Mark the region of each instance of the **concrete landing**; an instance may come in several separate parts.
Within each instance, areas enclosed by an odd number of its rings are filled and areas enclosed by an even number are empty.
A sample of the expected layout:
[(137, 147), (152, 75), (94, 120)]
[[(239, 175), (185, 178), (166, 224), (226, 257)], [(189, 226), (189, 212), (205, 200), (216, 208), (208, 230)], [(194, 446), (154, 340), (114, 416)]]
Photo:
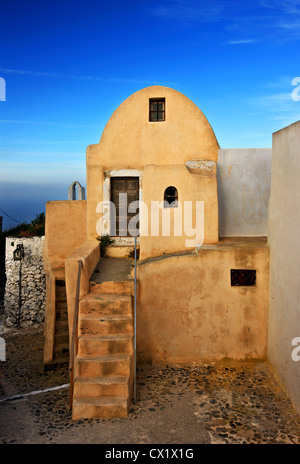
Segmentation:
[(104, 258), (99, 261), (96, 267), (94, 272), (91, 277), (91, 282), (98, 284), (102, 284), (103, 282), (114, 281), (129, 281), (133, 279), (131, 272), (134, 268), (134, 260), (130, 258)]

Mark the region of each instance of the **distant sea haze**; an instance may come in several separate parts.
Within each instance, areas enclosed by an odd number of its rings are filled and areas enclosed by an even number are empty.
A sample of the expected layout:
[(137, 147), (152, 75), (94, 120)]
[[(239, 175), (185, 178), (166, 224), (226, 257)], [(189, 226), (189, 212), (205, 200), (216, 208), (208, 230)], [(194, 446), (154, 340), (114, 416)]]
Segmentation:
[(68, 186), (58, 185), (37, 185), (1, 182), (0, 185), (0, 207), (6, 214), (0, 211), (0, 214), (3, 218), (3, 230), (6, 230), (17, 225), (18, 223), (8, 217), (7, 214), (20, 223), (25, 222), (29, 222), (34, 219), (39, 214), (45, 211), (45, 206), (47, 201), (62, 200), (68, 200)]

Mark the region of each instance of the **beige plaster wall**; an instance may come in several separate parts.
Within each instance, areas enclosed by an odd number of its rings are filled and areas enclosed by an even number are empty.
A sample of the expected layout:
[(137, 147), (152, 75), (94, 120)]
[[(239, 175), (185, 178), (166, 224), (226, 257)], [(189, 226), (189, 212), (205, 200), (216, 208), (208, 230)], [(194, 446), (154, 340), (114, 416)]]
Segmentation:
[(242, 236), (267, 236), (268, 228), (268, 204), (270, 193), (272, 149), (219, 149), (217, 172), (218, 180), (219, 210), (219, 233), (221, 237)]
[(53, 358), (53, 353), (55, 330), (55, 279), (65, 280), (65, 259), (71, 254), (86, 240), (86, 210), (87, 202), (82, 200), (78, 201), (73, 201), (52, 201), (46, 203), (46, 212), (45, 237), (43, 251), (43, 260), (46, 277), (46, 302), (44, 332), (45, 341), (44, 348), (44, 364), (52, 363)]
[(271, 194), (270, 198), (269, 217), (270, 274), (270, 307), (268, 356), (277, 378), (291, 399), (296, 409), (300, 414), (300, 362), (292, 360), (292, 350), (297, 347), (292, 345), (293, 338), (300, 337), (300, 244), (299, 240), (300, 224), (300, 192), (299, 188), (300, 170), (300, 121), (273, 134)]
[[(141, 90), (133, 94), (118, 107), (109, 120), (103, 132), (100, 143), (91, 145), (87, 149), (87, 166), (88, 238), (96, 238), (96, 224), (99, 216), (96, 212), (96, 204), (103, 199), (102, 187), (103, 175), (103, 170), (116, 169), (142, 169), (146, 166), (152, 164), (159, 166), (180, 164), (185, 165), (188, 160), (210, 160), (217, 161), (219, 146), (213, 130), (201, 110), (189, 99), (178, 91), (167, 87), (153, 86)], [(162, 122), (149, 122), (149, 98), (164, 97), (166, 102), (166, 120)]]
[[(251, 239), (244, 241), (238, 239), (234, 241), (224, 240), (217, 245), (206, 245), (200, 250), (198, 255), (192, 254), (167, 257), (146, 261), (138, 266), (139, 288), (139, 302), (137, 310), (137, 345), (138, 357), (141, 362), (166, 363), (198, 362), (202, 360), (217, 360), (226, 357), (237, 359), (256, 358), (265, 358), (267, 354), (268, 296), (268, 275), (269, 253), (266, 241)], [(257, 269), (257, 281), (255, 287), (231, 287), (230, 269)]]
[(71, 349), (72, 338), (71, 335), (73, 330), (74, 318), (74, 313), (76, 297), (78, 274), (79, 260), (83, 261), (82, 262), (79, 297), (81, 298), (89, 293), (89, 286), (90, 278), (96, 266), (100, 259), (100, 249), (98, 241), (87, 240), (66, 259), (65, 266), (65, 276), (68, 312), (68, 320), (70, 339), (69, 337), (70, 351)]
[[(187, 250), (195, 248), (197, 237), (196, 233), (190, 236), (185, 233), (185, 219), (188, 224), (187, 215), (184, 202), (192, 201), (192, 226), (196, 229), (196, 201), (204, 201), (204, 243), (213, 243), (218, 242), (218, 209), (217, 188), (216, 169), (208, 172), (204, 169), (194, 170), (192, 174), (185, 165), (165, 166), (157, 166), (151, 165), (145, 167), (143, 177), (143, 200), (147, 208), (145, 214), (141, 214), (140, 258), (144, 259), (154, 256), (158, 256), (164, 253), (170, 253), (182, 250)], [(170, 236), (163, 236), (162, 223), (162, 211), (160, 211), (160, 227), (158, 231), (158, 236), (151, 235), (151, 226), (154, 222), (155, 214), (151, 210), (151, 201), (162, 202), (164, 198), (164, 191), (168, 186), (173, 186), (177, 188), (178, 196), (182, 211), (181, 217), (182, 233), (180, 236), (174, 236), (174, 218), (178, 212), (179, 208), (163, 208), (163, 214), (170, 213)], [(187, 246), (187, 241), (195, 240), (194, 246)], [(202, 231), (198, 236), (203, 238)]]
[(73, 201), (51, 201), (46, 203), (46, 212), (45, 239), (43, 253), (44, 264), (46, 269), (53, 268), (64, 267), (64, 260), (86, 240), (86, 214), (87, 202), (83, 200), (75, 200)]

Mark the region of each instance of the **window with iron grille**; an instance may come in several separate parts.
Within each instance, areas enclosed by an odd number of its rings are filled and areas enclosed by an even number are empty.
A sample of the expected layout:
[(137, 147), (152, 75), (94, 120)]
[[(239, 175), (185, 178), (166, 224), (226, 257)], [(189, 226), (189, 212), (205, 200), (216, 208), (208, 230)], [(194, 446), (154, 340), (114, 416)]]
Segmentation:
[(231, 286), (254, 286), (256, 283), (256, 270), (243, 270), (231, 269)]
[(176, 188), (172, 186), (171, 186), (167, 188), (164, 193), (164, 207), (170, 208), (179, 206), (178, 205), (178, 192)]
[(165, 100), (166, 99), (163, 98), (159, 99), (150, 99), (149, 104), (149, 121), (156, 122), (166, 121), (165, 120)]

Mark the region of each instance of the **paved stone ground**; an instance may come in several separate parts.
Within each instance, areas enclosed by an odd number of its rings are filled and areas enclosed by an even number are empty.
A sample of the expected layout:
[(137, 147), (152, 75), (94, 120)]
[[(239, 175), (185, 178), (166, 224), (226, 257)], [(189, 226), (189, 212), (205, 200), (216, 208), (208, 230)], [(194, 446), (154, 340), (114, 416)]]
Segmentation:
[(43, 372), (43, 335), (40, 330), (28, 330), (11, 331), (0, 334), (6, 341), (7, 357), (6, 362), (0, 362), (0, 443), (5, 444), (91, 443), (106, 444), (235, 444), (269, 444), (273, 443), (300, 444), (300, 419), (274, 379), (267, 363), (261, 362), (223, 362), (184, 367), (159, 367), (149, 366), (137, 370), (137, 403), (133, 405), (129, 417), (124, 419), (72, 421), (69, 406), (69, 388), (34, 395), (11, 401), (2, 401), (8, 397), (57, 386), (69, 383), (68, 371), (64, 366), (53, 371)]

